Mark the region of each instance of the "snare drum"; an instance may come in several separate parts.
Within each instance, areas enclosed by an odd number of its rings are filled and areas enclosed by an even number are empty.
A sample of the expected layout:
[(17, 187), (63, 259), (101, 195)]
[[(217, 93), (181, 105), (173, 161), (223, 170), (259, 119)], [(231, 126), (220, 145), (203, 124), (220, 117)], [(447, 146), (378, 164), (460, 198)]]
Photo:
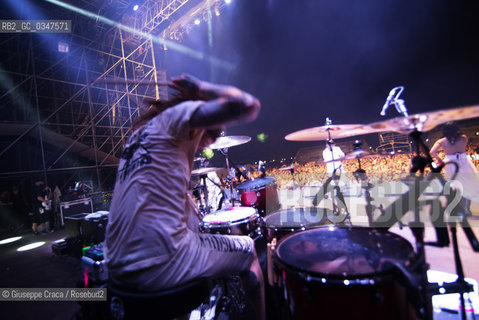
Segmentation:
[(271, 177), (264, 177), (246, 181), (237, 186), (237, 189), (241, 196), (241, 202), (242, 206), (250, 206), (256, 208), (261, 216), (263, 217), (271, 212), (278, 210), (280, 208), (277, 190), (276, 180)]
[(232, 207), (230, 208), (224, 209), (205, 215), (200, 224), (200, 231), (206, 233), (232, 235), (245, 235), (255, 239), (259, 238), (262, 234), (261, 227), (261, 219), (255, 208), (249, 207)]
[(281, 273), (287, 305), (292, 319), (314, 319), (319, 317), (327, 319), (418, 319), (416, 313), (406, 294), (406, 289), (400, 285), (393, 267), (389, 263), (398, 263), (408, 267), (414, 260), (415, 255), (411, 245), (404, 239), (392, 233), (363, 228), (338, 228), (334, 226), (325, 226), (296, 233), (284, 238), (277, 247), (273, 256), (274, 265)]
[(265, 233), (269, 242), (271, 242), (273, 238), (276, 238), (278, 242), (285, 236), (294, 232), (303, 231), (310, 228), (333, 223), (328, 219), (333, 216), (333, 211), (325, 208), (292, 208), (290, 209), (285, 209), (274, 212), (263, 219), (264, 221)]

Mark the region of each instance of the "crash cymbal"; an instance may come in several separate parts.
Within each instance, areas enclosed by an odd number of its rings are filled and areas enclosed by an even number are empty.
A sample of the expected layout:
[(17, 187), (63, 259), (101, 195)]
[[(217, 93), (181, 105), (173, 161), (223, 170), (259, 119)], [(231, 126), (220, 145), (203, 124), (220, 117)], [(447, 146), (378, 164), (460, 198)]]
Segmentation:
[(293, 141), (313, 141), (328, 140), (329, 136), (333, 139), (338, 139), (367, 134), (377, 132), (370, 128), (365, 129), (363, 125), (359, 124), (351, 124), (347, 125), (329, 125), (320, 127), (316, 127), (302, 130), (289, 134), (285, 138), (286, 140)]
[(281, 168), (277, 170), (283, 171), (285, 171), (294, 170), (298, 168), (298, 167), (293, 166), (288, 166), (290, 167)]
[(333, 162), (346, 160), (345, 157), (345, 156), (341, 157), (340, 157), (336, 159), (336, 158), (334, 159), (328, 160), (324, 161), (326, 160), (317, 161), (316, 164), (325, 164)]
[(192, 176), (196, 176), (205, 175), (211, 172), (214, 172), (222, 170), (224, 168), (208, 167), (210, 168), (206, 167), (208, 168), (200, 168), (192, 171), (191, 174)]
[(422, 132), (425, 132), (431, 130), (437, 126), (450, 121), (457, 121), (479, 117), (479, 105), (477, 106), (469, 106), (452, 109), (443, 110), (412, 115), (407, 117), (399, 117), (384, 121), (373, 123), (365, 126), (368, 130), (372, 130), (376, 132), (385, 132), (392, 131), (404, 134), (408, 134), (415, 130)]
[(373, 155), (369, 152), (362, 150), (357, 150), (348, 154), (343, 157), (344, 160), (348, 160), (360, 158), (366, 158), (371, 156)]
[(211, 144), (208, 148), (211, 149), (222, 149), (231, 147), (247, 143), (251, 140), (251, 137), (245, 136), (221, 136), (217, 138), (215, 142)]

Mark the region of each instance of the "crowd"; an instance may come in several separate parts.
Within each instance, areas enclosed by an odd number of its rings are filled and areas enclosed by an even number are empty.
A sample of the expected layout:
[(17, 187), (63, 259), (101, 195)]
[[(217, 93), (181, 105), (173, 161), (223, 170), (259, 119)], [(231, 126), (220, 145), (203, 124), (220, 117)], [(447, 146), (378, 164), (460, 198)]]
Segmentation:
[[(376, 155), (369, 157), (362, 158), (359, 160), (346, 160), (342, 161), (343, 167), (343, 178), (347, 181), (356, 181), (354, 172), (359, 169), (359, 164), (361, 165), (361, 169), (365, 170), (369, 181), (374, 184), (378, 184), (388, 181), (397, 181), (406, 177), (410, 172), (411, 164), (411, 160), (414, 155), (408, 154), (395, 154), (391, 155)], [(277, 182), (278, 189), (287, 188), (295, 184), (302, 186), (321, 186), (328, 177), (325, 164), (321, 164), (319, 162), (310, 162), (303, 165), (296, 163), (292, 163), (291, 166), (295, 167), (293, 175), (290, 170), (280, 170), (281, 168), (271, 168), (266, 171), (267, 176), (274, 177)], [(475, 153), (473, 147), (469, 147), (468, 153), (474, 161), (475, 166), (479, 169), (479, 158), (474, 157)], [(444, 153), (440, 153), (440, 157), (444, 157)]]

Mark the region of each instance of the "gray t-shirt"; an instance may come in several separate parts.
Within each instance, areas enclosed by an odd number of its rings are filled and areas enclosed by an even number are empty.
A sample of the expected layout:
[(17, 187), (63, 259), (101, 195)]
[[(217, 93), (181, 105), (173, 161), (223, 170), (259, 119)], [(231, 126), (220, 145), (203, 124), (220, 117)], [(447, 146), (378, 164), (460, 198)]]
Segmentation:
[(188, 101), (168, 109), (150, 121), (142, 128), (134, 132), (125, 146), (119, 166), (116, 184), (111, 205), (104, 249), (110, 275), (113, 281), (122, 285), (140, 290), (160, 290), (184, 283), (193, 279), (214, 277), (245, 270), (249, 267), (253, 259), (254, 243), (250, 237), (243, 235), (216, 235), (199, 233), (200, 216), (189, 192), (189, 183), (194, 155), (202, 138), (205, 133), (205, 129), (191, 129), (189, 122), (193, 114), (203, 102), (199, 101)]
[(168, 109), (161, 113), (131, 135), (125, 147), (120, 162), (110, 211), (105, 243), (105, 254), (109, 269), (120, 273), (138, 270), (162, 263), (181, 245), (189, 223), (194, 226), (195, 212), (187, 193), (194, 153), (205, 130), (191, 129), (189, 123), (192, 115), (203, 102), (199, 101), (188, 101)]

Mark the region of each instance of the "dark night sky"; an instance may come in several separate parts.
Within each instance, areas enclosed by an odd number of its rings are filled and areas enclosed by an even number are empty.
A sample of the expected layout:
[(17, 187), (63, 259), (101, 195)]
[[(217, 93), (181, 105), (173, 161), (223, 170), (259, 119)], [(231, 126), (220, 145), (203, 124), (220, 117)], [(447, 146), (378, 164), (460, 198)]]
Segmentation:
[[(265, 144), (255, 141), (230, 149), (231, 156), (241, 162), (247, 162), (293, 156), (299, 147), (321, 145), (323, 142), (290, 142), (283, 139), (286, 134), (299, 130), (324, 125), (325, 117), (330, 117), (335, 124), (365, 124), (399, 116), (392, 105), (385, 118), (378, 115), (390, 90), (399, 85), (406, 87), (401, 97), (405, 100), (409, 114), (479, 104), (479, 95), (477, 75), (479, 70), (479, 4), (473, 1), (415, 0), (387, 0), (326, 1), (310, 0), (295, 1), (277, 0), (234, 0), (231, 4), (225, 7), (220, 17), (213, 16), (213, 49), (208, 49), (206, 22), (194, 28), (182, 43), (190, 47), (230, 62), (237, 66), (232, 72), (215, 68), (211, 72), (208, 65), (169, 51), (165, 66), (170, 77), (187, 71), (201, 78), (235, 85), (257, 96), (262, 104), (261, 114), (254, 123), (228, 128), (227, 135), (247, 135), (253, 137), (264, 131), (269, 136)], [(376, 142), (373, 135), (371, 143)]]
[[(384, 118), (379, 113), (390, 90), (399, 85), (406, 87), (401, 97), (405, 100), (409, 114), (479, 104), (478, 76), (479, 72), (479, 8), (478, 1), (421, 0), (232, 0), (219, 17), (213, 16), (213, 47), (208, 46), (208, 29), (204, 21), (193, 29), (182, 41), (183, 45), (233, 64), (233, 71), (210, 66), (207, 61), (196, 60), (171, 49), (167, 51), (162, 68), (166, 69), (169, 78), (185, 72), (190, 73), (202, 79), (235, 85), (257, 96), (262, 104), (261, 114), (255, 122), (229, 128), (227, 135), (246, 135), (254, 138), (247, 144), (230, 149), (230, 154), (237, 162), (248, 163), (294, 156), (300, 147), (322, 145), (324, 142), (288, 142), (284, 136), (295, 131), (324, 125), (325, 117), (330, 117), (334, 124), (365, 124), (399, 116), (392, 106)], [(255, 137), (263, 132), (269, 135), (265, 143), (258, 142)], [(375, 145), (378, 136), (372, 136), (370, 143)]]

